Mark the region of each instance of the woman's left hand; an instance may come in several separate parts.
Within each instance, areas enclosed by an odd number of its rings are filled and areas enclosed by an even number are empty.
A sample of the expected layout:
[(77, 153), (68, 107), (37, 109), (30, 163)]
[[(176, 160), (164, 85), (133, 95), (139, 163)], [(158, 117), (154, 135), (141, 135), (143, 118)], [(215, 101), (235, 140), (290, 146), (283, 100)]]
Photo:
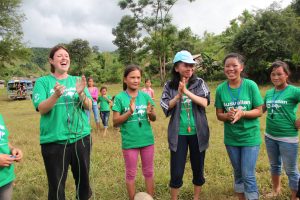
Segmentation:
[(147, 108), (147, 112), (148, 116), (151, 115), (154, 110), (153, 104), (152, 106), (150, 102), (148, 102)]
[(298, 118), (295, 122), (295, 127), (298, 129), (300, 129), (300, 118)]
[(183, 77), (181, 81), (179, 83), (179, 87), (182, 93), (182, 94), (186, 94), (186, 89), (187, 91), (186, 84), (186, 79)]
[(154, 110), (154, 106), (150, 104), (152, 103), (148, 102), (147, 108), (146, 112), (147, 110), (147, 114), (149, 118), (151, 121), (155, 121), (156, 119), (156, 115)]
[(86, 79), (84, 75), (82, 75), (81, 79), (77, 79), (76, 84), (76, 90), (79, 95), (81, 95), (84, 90), (84, 87), (85, 89), (87, 82), (86, 84)]
[(237, 109), (232, 121), (231, 124), (233, 124), (240, 120), (244, 115), (244, 114), (243, 110)]

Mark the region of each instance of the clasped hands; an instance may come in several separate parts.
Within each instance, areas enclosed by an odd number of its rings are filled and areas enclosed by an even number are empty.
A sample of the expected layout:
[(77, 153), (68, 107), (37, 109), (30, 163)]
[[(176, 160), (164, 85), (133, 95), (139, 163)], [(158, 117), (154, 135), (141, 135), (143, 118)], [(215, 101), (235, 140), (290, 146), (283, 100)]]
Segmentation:
[(227, 120), (232, 122), (230, 123), (233, 124), (235, 123), (242, 118), (245, 114), (245, 112), (243, 110), (234, 108), (231, 108), (226, 114)]

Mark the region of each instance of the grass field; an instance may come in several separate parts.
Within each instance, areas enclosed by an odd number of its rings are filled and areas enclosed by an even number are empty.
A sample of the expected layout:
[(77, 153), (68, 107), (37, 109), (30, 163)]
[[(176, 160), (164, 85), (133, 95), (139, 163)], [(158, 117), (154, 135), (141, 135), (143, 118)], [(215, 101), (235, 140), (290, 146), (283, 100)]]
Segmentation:
[[(3, 116), (10, 133), (10, 141), (16, 146), (22, 149), (24, 153), (24, 158), (22, 162), (16, 165), (16, 173), (17, 177), (15, 183), (13, 199), (30, 200), (47, 199), (47, 184), (46, 175), (40, 150), (39, 139), (39, 113), (35, 112), (30, 100), (17, 101), (7, 101), (5, 90), (0, 90), (0, 112)], [(108, 136), (104, 137), (100, 134), (92, 133), (93, 141), (91, 160), (91, 171), (90, 175), (91, 179), (93, 194), (93, 199), (106, 200), (123, 200), (127, 199), (127, 194), (124, 179), (124, 165), (121, 148), (120, 134), (112, 128), (112, 123), (110, 118), (110, 126)], [(233, 190), (233, 175), (232, 170), (223, 142), (223, 124), (215, 117), (214, 100), (215, 90), (217, 83), (211, 83), (209, 86), (211, 90), (211, 104), (207, 110), (207, 115), (211, 134), (210, 141), (210, 146), (206, 153), (205, 168), (206, 183), (203, 187), (201, 195), (201, 200), (207, 200), (236, 199)], [(156, 194), (155, 199), (160, 200), (165, 200), (169, 199), (169, 190), (168, 186), (169, 178), (169, 152), (167, 142), (167, 126), (169, 119), (164, 116), (159, 105), (159, 99), (162, 89), (160, 88), (154, 88), (156, 93), (156, 102), (157, 121), (152, 124), (155, 136), (155, 178)], [(257, 181), (261, 196), (264, 200), (264, 194), (271, 192), (271, 187), (268, 160), (264, 143), (262, 143), (256, 170)], [(191, 172), (191, 168), (188, 161), (187, 163), (184, 178), (184, 184), (180, 192), (180, 199), (184, 200), (188, 200), (192, 199), (193, 189)], [(67, 199), (74, 199), (75, 190), (72, 175), (69, 171), (66, 187), (66, 191)], [(278, 199), (288, 199), (289, 193), (286, 176), (284, 174), (282, 182), (282, 194)], [(137, 191), (144, 191), (143, 179), (140, 166), (136, 181)], [(121, 90), (121, 85), (110, 85), (107, 92), (113, 96)], [(265, 128), (265, 114), (261, 119), (261, 133)], [(263, 97), (268, 86), (262, 86), (261, 91)], [(95, 127), (94, 122), (91, 126)]]

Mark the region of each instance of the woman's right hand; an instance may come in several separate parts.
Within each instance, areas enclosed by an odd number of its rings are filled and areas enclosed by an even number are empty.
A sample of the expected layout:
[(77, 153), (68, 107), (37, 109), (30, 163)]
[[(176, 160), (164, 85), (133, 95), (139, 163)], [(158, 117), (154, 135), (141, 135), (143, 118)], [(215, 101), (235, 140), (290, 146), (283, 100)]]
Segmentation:
[(63, 95), (65, 88), (65, 86), (61, 85), (57, 82), (56, 83), (54, 87), (54, 91), (56, 91), (54, 93), (57, 98), (58, 98)]
[(11, 156), (7, 154), (0, 154), (0, 167), (6, 167), (10, 166), (14, 161), (16, 159)]
[(226, 113), (226, 117), (228, 121), (233, 121), (236, 113), (236, 109), (232, 108)]

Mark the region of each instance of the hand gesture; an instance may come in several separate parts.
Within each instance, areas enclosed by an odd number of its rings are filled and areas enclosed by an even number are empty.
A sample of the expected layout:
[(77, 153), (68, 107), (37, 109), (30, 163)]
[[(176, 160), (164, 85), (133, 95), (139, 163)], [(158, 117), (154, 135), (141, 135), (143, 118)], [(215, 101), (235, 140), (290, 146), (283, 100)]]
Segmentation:
[(14, 158), (16, 162), (18, 162), (23, 158), (23, 154), (21, 150), (17, 148), (13, 148), (11, 151), (11, 154)]
[(154, 113), (154, 107), (155, 106), (151, 105), (150, 101), (148, 101), (147, 110), (147, 114), (148, 116)]
[(238, 109), (237, 109), (234, 116), (232, 121), (231, 124), (233, 124), (242, 118), (243, 114), (244, 115), (242, 110)]
[(87, 82), (86, 84), (86, 79), (84, 75), (82, 75), (81, 80), (79, 77), (76, 81), (76, 90), (79, 95), (81, 95), (84, 90), (84, 87), (85, 89)]
[(137, 98), (133, 97), (130, 99), (130, 105), (129, 103), (130, 111), (132, 114), (133, 114), (135, 110), (135, 99)]
[(180, 95), (184, 94), (186, 90), (186, 85), (185, 87), (186, 83), (186, 79), (183, 77), (181, 81), (179, 83), (178, 92)]
[(65, 88), (65, 86), (61, 85), (57, 82), (56, 83), (54, 87), (54, 93), (56, 96), (58, 98), (63, 95)]
[(0, 167), (7, 167), (11, 165), (15, 159), (15, 158), (7, 154), (0, 154)]
[(295, 127), (298, 129), (300, 129), (300, 118), (296, 120), (295, 123)]
[(231, 109), (226, 113), (227, 120), (229, 121), (233, 121), (235, 114), (237, 110), (233, 108), (229, 108)]

